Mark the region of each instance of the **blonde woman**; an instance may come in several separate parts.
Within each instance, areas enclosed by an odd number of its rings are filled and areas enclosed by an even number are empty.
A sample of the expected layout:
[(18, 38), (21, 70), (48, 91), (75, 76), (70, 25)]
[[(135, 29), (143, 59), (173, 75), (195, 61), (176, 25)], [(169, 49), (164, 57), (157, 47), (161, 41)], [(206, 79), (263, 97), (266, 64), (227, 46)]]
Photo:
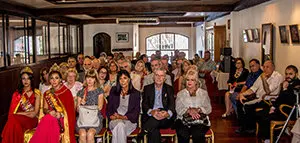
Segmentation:
[(205, 135), (207, 131), (208, 131), (210, 127), (210, 123), (208, 115), (211, 113), (211, 106), (209, 97), (207, 91), (199, 87), (198, 82), (199, 84), (198, 72), (194, 70), (189, 70), (186, 75), (186, 88), (180, 91), (176, 99), (176, 110), (177, 114), (176, 129), (177, 134), (179, 143), (189, 143), (190, 134), (194, 143), (205, 143)]
[(64, 62), (62, 62), (61, 64), (60, 62), (59, 68), (60, 66), (60, 71), (63, 77), (62, 77), (65, 82), (66, 78), (65, 74), (68, 69), (68, 63)]
[(102, 108), (104, 103), (104, 97), (102, 89), (98, 88), (99, 87), (99, 83), (98, 74), (96, 70), (92, 69), (86, 72), (84, 84), (84, 88), (78, 92), (77, 97), (77, 111), (79, 108), (79, 106), (83, 106), (88, 105), (86, 106), (93, 105), (97, 105), (99, 110), (98, 115), (99, 121), (100, 119), (100, 124), (97, 126), (90, 127), (86, 126), (80, 126), (77, 120), (76, 129), (76, 130), (79, 134), (79, 142), (82, 143), (94, 143), (94, 135), (99, 133), (102, 128), (102, 124), (103, 116), (101, 113)]
[(79, 77), (79, 76), (76, 69), (75, 68), (71, 68), (67, 70), (65, 74), (67, 75), (65, 75), (66, 79), (66, 82), (64, 84), (71, 92), (74, 99), (75, 105), (77, 105), (77, 95), (78, 91), (79, 91), (83, 88), (83, 84), (81, 82), (77, 81)]
[(184, 85), (185, 81), (185, 78), (184, 78), (188, 70), (191, 65), (191, 63), (187, 60), (183, 60), (182, 64), (181, 65), (181, 72), (180, 70), (181, 75), (176, 81), (175, 79), (175, 83), (174, 86), (175, 84), (174, 91), (175, 95), (180, 91), (185, 88), (185, 83)]
[(144, 76), (146, 76), (148, 74), (146, 69), (145, 66), (145, 62), (144, 64), (143, 60), (139, 60), (139, 62), (138, 60), (135, 66), (135, 70), (132, 72), (131, 72), (130, 76), (131, 74), (132, 83), (135, 88), (136, 89), (140, 91), (143, 91), (143, 87), (142, 83), (143, 85)]

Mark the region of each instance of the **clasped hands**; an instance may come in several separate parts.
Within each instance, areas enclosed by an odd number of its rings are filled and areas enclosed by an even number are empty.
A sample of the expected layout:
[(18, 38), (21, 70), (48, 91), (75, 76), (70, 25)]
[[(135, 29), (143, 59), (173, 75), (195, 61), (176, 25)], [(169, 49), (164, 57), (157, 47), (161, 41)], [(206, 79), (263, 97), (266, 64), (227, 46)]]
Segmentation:
[(201, 109), (195, 108), (190, 108), (189, 106), (189, 110), (188, 108), (187, 112), (191, 117), (192, 115), (192, 119), (196, 120), (200, 118), (202, 116), (198, 113), (202, 110)]
[(155, 109), (151, 111), (151, 115), (156, 119), (158, 120), (162, 120), (170, 116), (168, 112), (164, 110), (156, 109)]
[(123, 120), (127, 120), (128, 119), (127, 116), (124, 116), (117, 113), (115, 113), (109, 117), (111, 118), (109, 119), (114, 120), (119, 119)]

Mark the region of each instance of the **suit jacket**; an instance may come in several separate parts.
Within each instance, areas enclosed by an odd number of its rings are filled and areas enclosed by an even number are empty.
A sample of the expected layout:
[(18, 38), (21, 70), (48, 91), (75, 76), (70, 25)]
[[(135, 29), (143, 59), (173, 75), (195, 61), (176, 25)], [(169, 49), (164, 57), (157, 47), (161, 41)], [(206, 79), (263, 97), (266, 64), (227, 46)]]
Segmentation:
[[(128, 119), (129, 120), (133, 123), (137, 123), (140, 111), (140, 92), (133, 88), (132, 88), (131, 92), (128, 94), (130, 94), (128, 106), (128, 110), (126, 114), (125, 115)], [(110, 92), (108, 103), (107, 113), (108, 117), (108, 118), (115, 113), (117, 113), (117, 110), (120, 104), (120, 94), (117, 90), (116, 86), (113, 86)]]
[[(144, 87), (143, 99), (142, 103), (143, 115), (143, 122), (147, 121), (147, 120), (149, 117), (147, 113), (149, 109), (153, 109), (154, 104), (155, 100), (155, 85), (154, 83)], [(173, 114), (171, 118), (172, 119), (176, 119), (175, 106), (174, 92), (173, 87), (165, 83), (164, 82), (162, 89), (162, 98), (163, 108), (166, 110), (170, 110)]]

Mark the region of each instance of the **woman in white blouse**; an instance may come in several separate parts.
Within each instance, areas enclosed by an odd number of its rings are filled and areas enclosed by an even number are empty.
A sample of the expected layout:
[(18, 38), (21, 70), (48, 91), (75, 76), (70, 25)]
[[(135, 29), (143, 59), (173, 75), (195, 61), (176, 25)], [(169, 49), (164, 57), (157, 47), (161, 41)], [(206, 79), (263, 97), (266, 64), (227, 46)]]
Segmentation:
[(208, 115), (211, 113), (211, 106), (209, 97), (207, 91), (201, 88), (199, 84), (198, 72), (192, 69), (187, 72), (186, 77), (186, 88), (180, 91), (177, 96), (176, 101), (176, 110), (177, 114), (176, 129), (177, 134), (179, 143), (188, 143), (191, 135), (194, 143), (205, 143), (205, 135), (207, 131), (208, 131), (210, 127), (210, 123)]
[[(76, 81), (79, 77), (77, 70), (73, 68), (71, 68), (67, 70), (65, 74), (67, 75), (65, 75), (66, 79), (66, 82), (64, 84), (71, 92), (74, 99), (74, 102), (76, 103), (77, 101), (77, 92), (81, 90), (83, 86), (82, 82)], [(74, 104), (75, 105), (76, 105), (78, 104)]]

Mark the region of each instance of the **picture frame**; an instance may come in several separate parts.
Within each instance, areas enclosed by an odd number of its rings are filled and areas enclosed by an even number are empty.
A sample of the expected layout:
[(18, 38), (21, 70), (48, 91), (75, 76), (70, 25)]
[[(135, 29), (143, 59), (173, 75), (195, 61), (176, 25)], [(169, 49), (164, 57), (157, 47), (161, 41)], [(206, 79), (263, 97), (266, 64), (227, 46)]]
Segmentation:
[(272, 23), (268, 23), (266, 24), (262, 24), (261, 31), (262, 35), (261, 40), (262, 40), (261, 45), (261, 60), (263, 64), (266, 60), (273, 60), (273, 25)]
[(116, 35), (116, 42), (119, 43), (125, 43), (129, 41), (129, 33), (127, 32), (117, 32)]
[(283, 26), (279, 26), (279, 30), (280, 38), (281, 43), (288, 43), (288, 35), (286, 25), (281, 25)]
[(291, 25), (289, 26), (290, 30), (290, 34), (292, 43), (298, 43), (296, 44), (300, 43), (299, 33), (298, 26), (299, 25)]
[(242, 36), (243, 34), (243, 40), (245, 43), (249, 42), (248, 33), (247, 35), (247, 30), (243, 30)]
[(260, 43), (260, 33), (258, 28), (254, 29), (252, 29), (253, 36), (254, 42), (259, 43)]
[(248, 37), (248, 41), (250, 42), (254, 42), (253, 33), (252, 34), (252, 29), (248, 29), (247, 31)]

